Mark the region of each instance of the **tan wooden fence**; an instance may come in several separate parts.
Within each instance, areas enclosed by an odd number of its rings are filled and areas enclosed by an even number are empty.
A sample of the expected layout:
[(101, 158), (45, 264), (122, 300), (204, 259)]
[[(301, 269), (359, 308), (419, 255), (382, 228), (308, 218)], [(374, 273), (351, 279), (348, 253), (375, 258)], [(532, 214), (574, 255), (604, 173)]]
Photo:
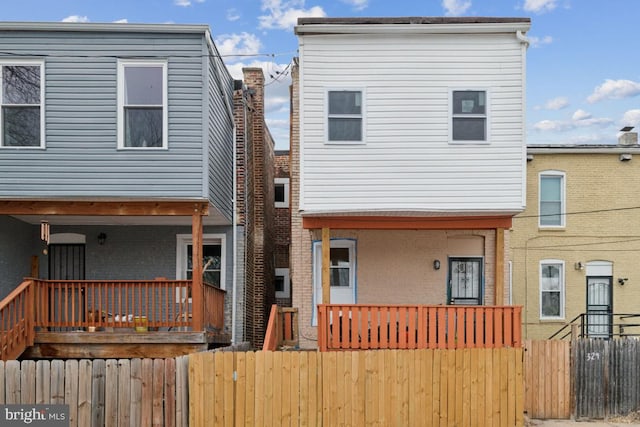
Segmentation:
[(69, 404), (70, 427), (163, 426), (188, 426), (188, 393), (187, 376), (188, 356), (175, 359), (68, 360), (38, 361), (14, 361), (0, 362), (0, 404)]
[(353, 425), (402, 426), (439, 426), (460, 425), (483, 426), (523, 426), (524, 393), (523, 386), (523, 348), (495, 349), (419, 350), (391, 350), (344, 352), (270, 352), (198, 353), (189, 355), (189, 426), (304, 425), (314, 426)]
[(525, 340), (524, 345), (524, 379), (525, 401), (524, 405), (525, 411), (530, 418), (551, 419), (568, 419), (571, 415), (571, 376), (570, 357), (571, 345), (570, 341), (554, 340), (539, 341)]

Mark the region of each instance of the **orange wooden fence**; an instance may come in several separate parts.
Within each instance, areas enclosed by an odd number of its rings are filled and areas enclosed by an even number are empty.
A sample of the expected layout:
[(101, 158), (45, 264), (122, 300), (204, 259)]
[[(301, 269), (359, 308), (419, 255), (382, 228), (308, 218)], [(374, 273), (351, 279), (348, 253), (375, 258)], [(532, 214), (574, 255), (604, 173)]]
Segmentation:
[(263, 347), (263, 351), (272, 351), (277, 349), (281, 346), (291, 346), (293, 347), (298, 345), (298, 313), (297, 308), (279, 307), (276, 304), (272, 305)]
[(320, 304), (318, 308), (318, 344), (320, 351), (359, 349), (414, 349), (431, 348), (446, 349), (520, 347), (522, 343), (521, 338), (521, 306), (435, 306), (413, 305), (328, 305)]
[(34, 332), (34, 316), (33, 312), (34, 308), (33, 300), (34, 289), (32, 280), (26, 280), (10, 293), (0, 304), (0, 360), (14, 359), (19, 356), (27, 346), (33, 345), (35, 333)]

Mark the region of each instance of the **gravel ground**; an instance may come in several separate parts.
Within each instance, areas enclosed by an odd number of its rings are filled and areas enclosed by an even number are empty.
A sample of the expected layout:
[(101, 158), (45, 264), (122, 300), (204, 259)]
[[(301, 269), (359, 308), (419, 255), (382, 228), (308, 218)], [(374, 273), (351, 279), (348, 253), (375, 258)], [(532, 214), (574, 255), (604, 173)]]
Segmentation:
[(640, 421), (636, 419), (617, 419), (608, 421), (598, 420), (587, 420), (583, 421), (565, 420), (540, 420), (534, 419), (532, 420), (528, 420), (525, 424), (526, 426), (535, 427), (613, 427), (619, 427), (640, 426)]

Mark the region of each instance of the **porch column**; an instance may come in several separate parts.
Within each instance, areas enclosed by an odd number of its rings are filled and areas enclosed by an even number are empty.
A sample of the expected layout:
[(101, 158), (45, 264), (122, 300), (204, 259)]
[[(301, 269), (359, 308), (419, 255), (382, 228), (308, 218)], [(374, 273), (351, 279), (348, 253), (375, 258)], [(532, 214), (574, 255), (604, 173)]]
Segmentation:
[(495, 296), (495, 305), (504, 305), (504, 266), (504, 228), (496, 228), (495, 249), (495, 288), (494, 292)]
[(330, 297), (330, 229), (325, 227), (326, 228), (322, 228), (322, 272), (321, 276), (322, 280), (322, 304), (331, 304)]
[(203, 282), (202, 278), (203, 272), (203, 229), (201, 212), (197, 209), (192, 216), (192, 320), (193, 324), (192, 329), (195, 331), (203, 331), (204, 307), (203, 294)]

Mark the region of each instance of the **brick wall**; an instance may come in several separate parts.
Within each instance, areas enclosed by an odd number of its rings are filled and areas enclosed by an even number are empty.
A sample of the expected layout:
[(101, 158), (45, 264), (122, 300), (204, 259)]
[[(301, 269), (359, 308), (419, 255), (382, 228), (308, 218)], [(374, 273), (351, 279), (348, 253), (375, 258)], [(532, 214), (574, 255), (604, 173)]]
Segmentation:
[[(274, 229), (275, 235), (275, 268), (290, 268), (289, 264), (291, 235), (291, 195), (289, 191), (289, 207), (286, 208), (280, 207), (275, 208), (275, 225)], [(290, 151), (276, 151), (275, 162), (275, 178), (290, 178)], [(288, 298), (276, 298), (276, 302), (279, 306), (291, 307), (291, 296)]]
[(237, 296), (244, 299), (244, 339), (248, 341), (255, 347), (261, 347), (266, 329), (268, 309), (275, 299), (273, 286), (274, 268), (273, 254), (275, 245), (273, 234), (275, 214), (273, 204), (274, 149), (273, 140), (264, 120), (264, 76), (261, 68), (243, 68), (244, 88), (236, 101), (237, 145), (237, 166), (238, 220), (245, 228), (245, 272), (244, 295)]

